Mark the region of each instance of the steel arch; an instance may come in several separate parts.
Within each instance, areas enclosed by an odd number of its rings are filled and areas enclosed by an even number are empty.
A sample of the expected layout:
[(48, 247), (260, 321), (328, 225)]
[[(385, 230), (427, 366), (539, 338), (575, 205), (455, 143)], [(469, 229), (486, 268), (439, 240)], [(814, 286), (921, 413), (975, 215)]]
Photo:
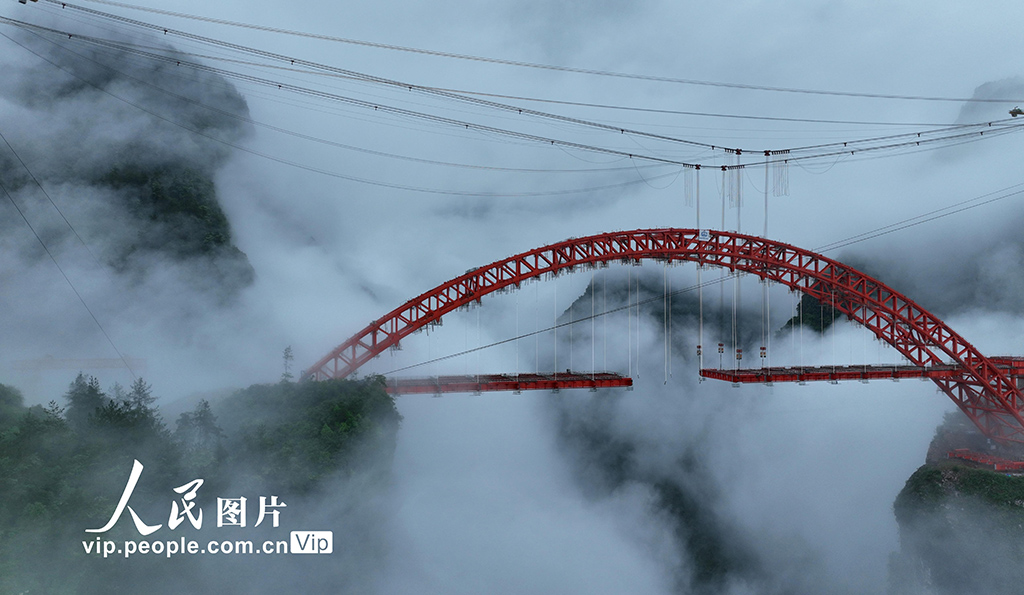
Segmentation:
[(685, 261), (751, 274), (813, 296), (871, 330), (879, 338), (892, 346), (916, 366), (930, 366), (951, 363), (959, 366), (960, 373), (952, 378), (934, 378), (936, 383), (987, 436), (1003, 441), (1024, 442), (1024, 397), (1012, 379), (962, 337), (910, 299), (868, 275), (819, 254), (776, 241), (725, 231), (685, 229), (651, 229), (608, 233), (567, 240), (519, 254), (470, 271), (412, 299), (362, 329), (303, 373), (303, 379), (345, 378), (362, 365), (418, 329), (440, 322), (444, 315), (496, 291), (518, 288), (523, 281), (588, 265), (618, 261), (627, 263), (647, 259)]

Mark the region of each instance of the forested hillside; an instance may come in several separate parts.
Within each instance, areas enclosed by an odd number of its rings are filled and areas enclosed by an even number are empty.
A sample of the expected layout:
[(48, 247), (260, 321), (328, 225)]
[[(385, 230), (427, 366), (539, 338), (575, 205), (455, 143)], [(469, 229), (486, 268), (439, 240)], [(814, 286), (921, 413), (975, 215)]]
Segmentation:
[[(202, 556), (107, 558), (85, 551), (83, 543), (99, 536), (85, 530), (103, 527), (116, 509), (136, 460), (144, 466), (128, 502), (131, 509), (101, 538), (116, 541), (146, 539), (132, 522), (136, 513), (147, 525), (167, 525), (149, 539), (173, 540), (181, 537), (202, 541), (230, 534), (217, 532), (217, 497), (249, 495), (249, 528), (256, 522), (258, 496), (275, 496), (288, 507), (282, 509), (283, 529), (301, 520), (318, 524), (314, 529), (334, 530), (331, 518), (309, 518), (327, 489), (343, 489), (356, 477), (359, 484), (387, 479), (400, 418), (379, 377), (360, 380), (254, 385), (212, 405), (205, 400), (169, 424), (155, 407), (153, 389), (141, 378), (126, 389), (116, 384), (105, 392), (97, 379), (78, 374), (60, 403), (26, 408), (20, 391), (0, 384), (0, 593), (110, 593), (113, 585), (123, 585), (119, 592), (176, 593), (191, 582), (200, 590), (245, 576), (260, 577), (259, 568), (273, 567), (275, 561), (236, 557), (220, 561), (221, 576), (201, 575), (206, 563)], [(187, 500), (174, 490), (201, 478), (194, 500), (205, 516), (200, 529), (191, 526), (187, 516), (172, 530), (173, 502), (187, 508)], [(281, 539), (267, 524), (259, 530), (235, 528), (230, 537)]]

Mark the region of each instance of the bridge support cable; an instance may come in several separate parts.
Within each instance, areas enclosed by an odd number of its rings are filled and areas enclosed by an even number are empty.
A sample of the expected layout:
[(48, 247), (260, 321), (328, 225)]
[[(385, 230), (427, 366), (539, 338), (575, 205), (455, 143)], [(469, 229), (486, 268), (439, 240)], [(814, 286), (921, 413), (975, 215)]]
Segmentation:
[(667, 384), (668, 377), (669, 355), (669, 331), (668, 318), (669, 314), (668, 305), (668, 264), (665, 263), (663, 269), (663, 341), (664, 363), (664, 384)]
[(632, 269), (627, 269), (627, 345), (628, 373), (630, 377), (633, 377), (632, 362), (633, 362), (632, 353), (632, 343), (633, 339), (632, 324)]
[(636, 326), (636, 378), (640, 378), (641, 374), (640, 356), (642, 352), (641, 347), (641, 280), (639, 272), (636, 279), (636, 317), (637, 321)]
[(653, 229), (608, 233), (572, 239), (536, 249), (472, 270), (412, 299), (364, 327), (301, 374), (303, 379), (346, 378), (379, 353), (398, 343), (402, 338), (483, 296), (550, 273), (602, 262), (635, 262), (647, 259), (666, 259), (722, 267), (732, 274), (747, 273), (801, 292), (821, 302), (829, 299), (837, 312), (870, 330), (914, 366), (956, 365), (959, 372), (954, 377), (933, 379), (947, 396), (989, 437), (1002, 442), (1024, 442), (1024, 395), (1007, 373), (944, 323), (910, 299), (877, 280), (825, 256), (787, 244), (727, 231), (710, 231), (702, 238), (698, 229)]
[(554, 289), (553, 323), (554, 351), (554, 365), (553, 370), (556, 374), (559, 370), (558, 363), (558, 346), (559, 341), (558, 332), (558, 277), (556, 276), (553, 283)]
[(732, 313), (732, 343), (734, 347), (735, 355), (734, 365), (736, 369), (740, 369), (742, 362), (742, 348), (739, 341), (738, 330), (738, 308), (741, 297), (740, 290), (740, 278), (738, 275), (734, 277), (733, 288)]
[[(719, 327), (719, 340), (718, 347), (720, 363), (719, 368), (724, 367), (723, 361), (724, 355), (724, 343), (726, 339), (725, 314), (726, 310), (724, 304), (725, 279), (727, 278), (727, 274), (726, 269), (722, 269), (719, 287), (719, 307), (718, 311)], [(722, 173), (721, 196), (722, 201), (721, 210), (721, 224), (719, 229), (726, 230), (726, 208), (727, 198), (726, 191), (727, 171), (725, 166), (722, 166)], [(731, 344), (730, 349), (735, 348)]]
[(574, 311), (575, 300), (572, 300), (573, 295), (571, 277), (571, 275), (568, 280), (570, 299), (570, 305), (568, 309), (569, 313), (569, 341), (568, 345), (569, 359), (569, 369), (573, 369), (574, 355), (574, 328), (575, 324)]
[[(766, 279), (762, 279), (762, 339), (760, 351), (761, 367), (770, 367), (770, 341), (771, 337), (770, 314), (770, 288)], [(768, 220), (769, 215), (768, 204), (769, 162), (770, 151), (765, 150), (764, 205), (763, 238), (768, 238)]]
[[(703, 353), (704, 337), (703, 289), (702, 276), (703, 265), (698, 262), (696, 266), (696, 276), (698, 291), (698, 336), (697, 345), (698, 367), (698, 382), (703, 380), (699, 373), (704, 367)], [(700, 223), (700, 167), (697, 165), (695, 173), (696, 220), (696, 224), (699, 240), (705, 236)]]
[[(730, 204), (736, 208), (736, 233), (742, 233), (742, 194), (741, 187), (743, 171), (738, 167), (740, 161), (740, 150), (738, 149), (731, 153), (733, 157), (733, 165), (738, 166), (729, 169), (727, 173), (729, 178), (728, 192)], [(735, 369), (741, 369), (743, 356), (739, 333), (739, 309), (742, 301), (741, 290), (741, 275), (735, 275), (733, 286), (734, 291), (732, 309), (732, 340), (735, 351)]]
[[(607, 350), (608, 328), (608, 320), (607, 316), (602, 316), (603, 330), (603, 364), (602, 369), (607, 370)], [(602, 290), (603, 312), (607, 313), (607, 273), (602, 273)]]
[(771, 343), (772, 339), (771, 312), (771, 302), (770, 298), (771, 294), (771, 284), (766, 280), (765, 283), (766, 307), (766, 326), (768, 330), (767, 334), (766, 351), (766, 362), (768, 367), (771, 367), (771, 361), (772, 347)]
[(804, 303), (802, 298), (802, 294), (798, 295), (800, 339), (800, 364), (802, 368), (805, 364), (804, 353)]
[[(481, 328), (481, 311), (480, 302), (477, 300), (476, 315), (476, 328), (477, 358), (477, 364), (476, 369), (479, 371), (482, 353), (478, 348), (482, 345)], [(476, 373), (479, 377), (479, 372)]]
[(535, 374), (540, 374), (539, 365), (539, 353), (540, 329), (539, 290), (539, 285), (535, 285), (535, 295), (534, 318), (535, 326), (534, 324), (535, 338)]
[(833, 363), (833, 368), (835, 368), (837, 364), (836, 342), (837, 342), (835, 318), (835, 293), (832, 289), (830, 302), (831, 304), (831, 319), (832, 341)]
[(770, 168), (769, 157), (770, 151), (766, 150), (765, 153), (765, 175), (764, 198), (764, 209), (763, 236), (766, 240), (768, 237), (768, 227), (769, 217), (768, 200), (769, 166)]

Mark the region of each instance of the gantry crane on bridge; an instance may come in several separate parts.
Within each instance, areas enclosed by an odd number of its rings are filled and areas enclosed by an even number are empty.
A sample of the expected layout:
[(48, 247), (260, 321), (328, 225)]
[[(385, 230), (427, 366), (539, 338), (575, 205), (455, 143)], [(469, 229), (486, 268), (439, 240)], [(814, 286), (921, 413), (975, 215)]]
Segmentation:
[[(775, 241), (732, 232), (690, 229), (652, 229), (607, 233), (568, 240), (519, 254), (467, 272), (414, 298), (372, 322), (302, 373), (302, 379), (344, 378), (415, 331), (441, 321), (442, 317), (491, 293), (517, 288), (525, 281), (547, 275), (611, 262), (634, 263), (647, 259), (669, 262), (688, 262), (756, 275), (767, 282), (777, 283), (810, 296), (866, 328), (905, 357), (910, 365), (885, 367), (857, 366), (816, 368), (769, 368), (742, 370), (701, 369), (702, 376), (736, 383), (919, 377), (933, 380), (986, 436), (1001, 442), (1024, 443), (1024, 398), (1020, 389), (1024, 359), (1012, 357), (988, 358), (948, 326), (913, 301), (874, 278), (820, 254)], [(413, 392), (517, 390), (630, 385), (632, 379), (612, 374), (566, 372), (543, 377), (475, 376), (392, 383), (392, 391)]]

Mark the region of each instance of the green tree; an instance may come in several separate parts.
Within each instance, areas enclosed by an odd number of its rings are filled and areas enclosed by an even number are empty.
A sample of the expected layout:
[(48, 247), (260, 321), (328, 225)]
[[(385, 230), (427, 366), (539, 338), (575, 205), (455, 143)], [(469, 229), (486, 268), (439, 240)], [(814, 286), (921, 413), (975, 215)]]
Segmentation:
[(70, 385), (64, 396), (68, 403), (66, 418), (70, 426), (77, 431), (85, 429), (91, 417), (95, 415), (99, 409), (105, 406), (108, 400), (106, 395), (101, 389), (97, 378), (90, 376), (86, 377), (81, 371)]
[(176, 423), (175, 437), (181, 442), (190, 446), (213, 446), (223, 435), (223, 431), (217, 424), (217, 420), (207, 400), (202, 399), (191, 412), (182, 413)]
[(0, 429), (16, 423), (18, 418), (23, 412), (23, 396), (16, 388), (0, 384)]
[(115, 381), (113, 385), (110, 388), (108, 393), (110, 397), (113, 401), (122, 402), (127, 401), (127, 393), (124, 388), (120, 383)]
[(798, 304), (796, 314), (779, 330), (796, 329), (801, 325), (819, 333), (823, 333), (840, 317), (844, 315), (834, 309), (832, 305), (822, 302), (810, 295), (803, 294)]
[(217, 424), (217, 420), (207, 400), (202, 399), (191, 412), (182, 413), (176, 422), (174, 438), (183, 451), (183, 456), (186, 467), (194, 471), (204, 471), (223, 457), (223, 448), (221, 441), (224, 436), (224, 432)]
[(148, 384), (140, 377), (133, 382), (125, 400), (138, 409), (149, 409), (152, 404), (156, 401), (156, 397), (152, 395), (152, 386)]

